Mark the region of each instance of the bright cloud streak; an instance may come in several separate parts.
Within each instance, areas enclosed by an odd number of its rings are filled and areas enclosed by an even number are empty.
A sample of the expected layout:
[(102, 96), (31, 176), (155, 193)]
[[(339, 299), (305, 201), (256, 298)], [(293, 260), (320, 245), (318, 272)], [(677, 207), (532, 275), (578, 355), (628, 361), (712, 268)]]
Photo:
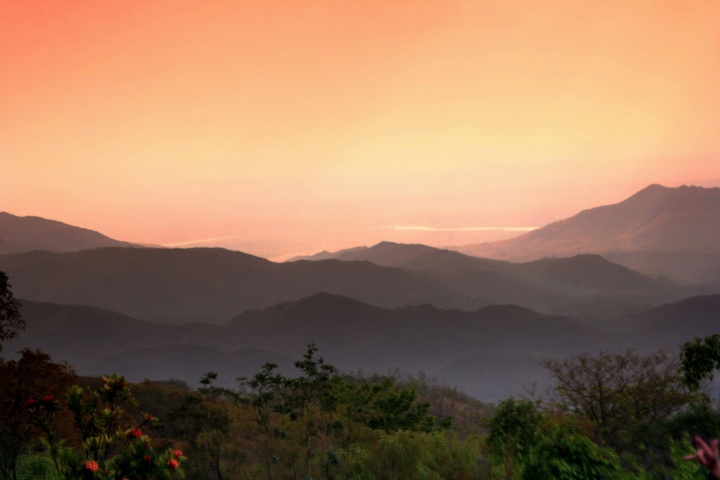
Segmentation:
[(540, 227), (459, 227), (443, 228), (424, 226), (416, 226), (404, 225), (402, 226), (383, 226), (378, 228), (391, 230), (404, 231), (415, 231), (438, 232), (477, 232), (498, 231), (521, 232), (526, 232), (535, 230)]

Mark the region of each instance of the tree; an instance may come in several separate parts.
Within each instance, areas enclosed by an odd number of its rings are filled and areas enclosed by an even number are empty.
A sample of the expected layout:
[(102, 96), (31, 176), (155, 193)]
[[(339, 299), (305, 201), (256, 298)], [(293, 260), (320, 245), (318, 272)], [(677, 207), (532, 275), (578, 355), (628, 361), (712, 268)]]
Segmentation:
[(315, 411), (314, 405), (322, 405), (324, 399), (332, 385), (332, 378), (337, 372), (336, 368), (325, 363), (323, 357), (316, 357), (318, 348), (312, 343), (307, 346), (307, 350), (302, 360), (296, 361), (293, 365), (302, 372), (301, 376), (289, 381), (288, 385), (293, 393), (293, 402), (298, 414), (303, 418), (304, 429), (305, 463), (307, 478), (311, 478), (311, 457), (313, 453), (313, 438), (318, 435), (318, 422), (314, 419)]
[[(65, 363), (52, 362), (50, 356), (40, 351), (24, 348), (19, 360), (5, 361), (0, 358), (0, 433), (0, 478), (16, 478), (17, 464), (19, 457), (32, 441), (41, 435), (41, 430), (34, 420), (48, 420), (47, 416), (33, 417), (27, 405), (36, 402), (47, 407), (56, 404), (55, 400), (64, 395), (68, 387), (77, 381), (77, 377), (73, 369)], [(61, 415), (65, 414), (69, 418), (68, 412), (57, 412)], [(44, 408), (42, 413), (48, 413), (48, 408)], [(40, 425), (46, 426), (46, 422)]]
[(574, 480), (579, 479), (590, 480), (634, 478), (633, 474), (623, 473), (617, 456), (610, 448), (603, 448), (594, 443), (589, 437), (585, 436), (572, 419), (560, 418), (548, 418), (541, 427), (541, 432), (539, 440), (523, 472), (523, 478), (538, 480)]
[(194, 460), (190, 466), (189, 474), (204, 478), (222, 480), (226, 478), (223, 467), (225, 447), (230, 444), (231, 420), (229, 411), (231, 404), (236, 398), (235, 393), (227, 389), (215, 386), (213, 382), (217, 379), (217, 372), (207, 372), (200, 381), (202, 387), (196, 392), (190, 392), (185, 395), (180, 404), (170, 411), (164, 431), (181, 440), (186, 444), (190, 455)]
[(720, 370), (720, 334), (714, 334), (703, 339), (697, 338), (691, 342), (687, 342), (683, 345), (681, 353), (681, 369), (684, 383), (692, 389), (697, 390), (702, 380), (712, 380), (714, 375), (714, 370)]
[(9, 340), (17, 336), (19, 331), (24, 330), (25, 326), (25, 322), (22, 318), (20, 311), (21, 304), (13, 297), (11, 286), (8, 280), (8, 276), (4, 272), (0, 271), (0, 351), (2, 351), (2, 342)]
[(535, 404), (531, 402), (510, 398), (499, 403), (497, 411), (488, 423), (490, 431), (487, 438), (487, 442), (491, 455), (502, 462), (505, 472), (505, 478), (510, 479), (514, 478), (516, 469), (521, 469), (523, 464), (530, 458), (538, 442), (539, 427), (542, 417)]
[(561, 360), (548, 360), (544, 364), (556, 379), (555, 398), (550, 399), (567, 410), (587, 418), (596, 430), (600, 444), (621, 450), (625, 448), (623, 436), (630, 426), (643, 422), (653, 425), (672, 416), (683, 408), (695, 397), (679, 379), (677, 359), (666, 349), (643, 356), (631, 349), (618, 353), (601, 352), (597, 357), (586, 354), (577, 355)]
[(496, 412), (489, 422), (490, 431), (487, 440), (488, 450), (491, 470), (498, 470), (493, 466), (501, 463), (505, 479), (525, 478), (539, 480), (560, 480), (621, 478), (621, 467), (617, 456), (609, 449), (598, 446), (586, 434), (587, 429), (583, 427), (581, 418), (559, 414), (552, 415), (538, 410), (537, 404), (531, 402), (511, 398), (500, 403)]
[[(40, 440), (52, 462), (56, 474), (52, 478), (111, 480), (130, 478), (141, 480), (166, 480), (185, 476), (180, 464), (187, 459), (181, 450), (168, 448), (163, 452), (154, 450), (149, 436), (142, 430), (159, 420), (152, 415), (144, 412), (141, 419), (135, 419), (124, 408), (138, 405), (130, 390), (130, 385), (122, 376), (102, 376), (103, 384), (95, 389), (72, 385), (63, 399), (50, 395), (29, 399), (24, 403), (34, 422), (43, 433)], [(58, 414), (66, 405), (72, 417), (73, 432), (58, 435)]]
[(379, 377), (368, 380), (339, 376), (336, 368), (325, 363), (316, 346), (310, 343), (302, 359), (294, 363), (299, 372), (299, 377), (286, 377), (276, 372), (277, 365), (268, 362), (251, 378), (239, 378), (240, 392), (236, 405), (249, 407), (255, 421), (244, 424), (247, 449), (259, 462), (263, 470), (263, 478), (350, 478), (339, 475), (354, 462), (365, 462), (356, 456), (363, 457), (372, 454), (358, 445), (366, 443), (375, 445), (380, 438), (392, 438), (401, 432), (424, 434), (433, 430), (435, 419), (429, 412), (430, 403), (418, 401), (415, 390), (398, 387), (392, 378)]

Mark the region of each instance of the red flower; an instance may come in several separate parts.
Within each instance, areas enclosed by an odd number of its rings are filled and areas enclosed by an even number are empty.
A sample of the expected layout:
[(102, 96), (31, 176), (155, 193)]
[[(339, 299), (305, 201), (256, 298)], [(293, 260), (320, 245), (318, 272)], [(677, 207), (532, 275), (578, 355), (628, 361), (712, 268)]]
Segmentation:
[(172, 458), (168, 460), (167, 464), (170, 469), (174, 470), (178, 468), (179, 466), (179, 462), (177, 459), (173, 458)]
[(51, 403), (55, 401), (55, 397), (52, 395), (46, 395), (42, 397), (42, 402), (47, 403)]
[(143, 458), (144, 461), (147, 462), (151, 462), (152, 460), (152, 456), (150, 455), (145, 455)]
[(142, 431), (138, 428), (134, 428), (128, 432), (128, 437), (133, 438), (139, 438), (141, 435), (142, 437)]
[(154, 418), (151, 414), (147, 414), (145, 418), (146, 421), (150, 421)]
[(173, 451), (173, 455), (177, 458), (182, 457), (183, 453), (181, 450), (177, 449)]
[(86, 469), (91, 471), (92, 472), (96, 472), (98, 469), (99, 468), (98, 463), (92, 460), (88, 460), (85, 465), (85, 467)]
[(31, 407), (35, 405), (37, 402), (34, 398), (30, 398), (26, 400), (25, 404), (27, 407)]

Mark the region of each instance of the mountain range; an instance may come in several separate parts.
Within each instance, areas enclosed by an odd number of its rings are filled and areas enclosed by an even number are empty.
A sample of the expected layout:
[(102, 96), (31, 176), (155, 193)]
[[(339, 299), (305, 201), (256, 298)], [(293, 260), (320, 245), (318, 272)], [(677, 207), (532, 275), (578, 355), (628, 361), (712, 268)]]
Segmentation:
[(642, 308), (706, 292), (663, 280), (652, 279), (595, 255), (579, 255), (571, 258), (547, 259), (522, 264), (482, 259), (426, 246), (382, 243), (363, 251), (362, 259), (346, 261), (336, 259), (277, 263), (239, 252), (208, 248), (186, 249), (124, 248), (115, 247), (64, 253), (40, 251), (0, 255), (0, 268), (9, 275), (16, 295), (28, 300), (106, 308), (140, 318), (175, 322), (195, 319), (220, 323), (245, 310), (261, 308), (323, 292), (346, 296), (372, 305), (387, 307), (428, 304), (443, 308), (474, 309), (493, 304), (514, 304), (548, 313), (594, 311), (599, 301), (613, 307)]
[[(716, 288), (720, 283), (720, 189), (690, 186), (670, 188), (659, 185), (651, 185), (620, 203), (585, 210), (571, 217), (510, 239), (446, 248), (477, 257), (518, 262), (525, 262), (546, 258), (559, 258), (585, 254), (596, 254), (651, 277), (663, 277), (685, 284), (713, 283)], [(367, 247), (355, 247), (335, 252), (322, 252), (311, 256), (295, 257), (294, 260), (318, 260), (334, 258), (347, 260), (362, 258)]]
[(546, 378), (539, 361), (580, 352), (633, 347), (645, 352), (666, 347), (676, 348), (685, 341), (716, 332), (720, 318), (720, 295), (695, 297), (623, 317), (624, 332), (615, 332), (593, 327), (565, 316), (545, 315), (517, 306), (490, 306), (472, 311), (442, 309), (427, 305), (392, 308), (375, 307), (343, 296), (320, 293), (295, 301), (241, 313), (222, 326), (195, 322), (171, 326), (137, 319), (103, 309), (23, 301), (23, 313), (28, 325), (27, 331), (7, 347), (11, 351), (26, 346), (43, 350), (76, 366), (79, 372), (87, 375), (120, 372), (136, 382), (145, 378), (180, 379), (194, 386), (205, 372), (214, 371), (220, 373), (220, 385), (232, 386), (236, 377), (253, 375), (264, 362), (273, 362), (290, 372), (293, 359), (298, 359), (308, 343), (314, 342), (326, 360), (342, 370), (385, 373), (398, 368), (405, 373), (425, 372), (484, 400), (494, 400), (522, 392), (522, 386)]
[(572, 217), (510, 239), (487, 243), (454, 247), (458, 251), (475, 256), (516, 261), (525, 261), (547, 257), (564, 257), (584, 253), (595, 253), (646, 274), (654, 276), (665, 276), (690, 283), (717, 281), (720, 277), (720, 188), (705, 188), (690, 186), (670, 188), (659, 185), (651, 185), (620, 203), (585, 210)]
[(73, 364), (84, 374), (119, 373), (135, 380), (177, 378), (193, 384), (207, 371), (218, 371), (228, 387), (235, 377), (251, 375), (269, 360), (288, 370), (310, 341), (316, 343), (327, 360), (345, 371), (385, 372), (399, 369), (407, 373), (425, 372), (488, 401), (519, 392), (522, 385), (548, 380), (538, 361), (573, 353), (632, 347), (645, 351), (666, 347), (676, 348), (686, 340), (720, 331), (720, 190), (695, 187), (669, 188), (653, 185), (616, 205), (595, 208), (514, 239), (453, 249), (387, 242), (278, 263), (241, 252), (215, 248), (180, 249), (145, 247), (111, 239), (100, 233), (40, 218), (0, 214), (0, 269), (8, 274), (16, 297), (20, 298), (28, 329), (3, 351), (14, 352), (25, 346), (42, 349)]

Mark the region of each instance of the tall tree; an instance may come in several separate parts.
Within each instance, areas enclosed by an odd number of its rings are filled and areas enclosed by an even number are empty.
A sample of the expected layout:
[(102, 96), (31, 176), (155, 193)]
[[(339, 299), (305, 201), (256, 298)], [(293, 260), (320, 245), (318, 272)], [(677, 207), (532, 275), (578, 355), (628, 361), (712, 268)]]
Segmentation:
[(11, 286), (8, 280), (8, 277), (5, 272), (0, 271), (0, 351), (2, 351), (2, 342), (9, 340), (17, 336), (19, 331), (24, 330), (25, 326), (25, 322), (22, 318), (20, 311), (21, 304), (13, 297)]
[(698, 389), (702, 380), (713, 380), (715, 370), (720, 370), (720, 334), (715, 334), (702, 339), (698, 338), (690, 342), (687, 342), (683, 345), (681, 353), (681, 369), (684, 383), (694, 390)]
[(683, 408), (695, 397), (681, 382), (678, 373), (678, 362), (668, 349), (642, 355), (631, 349), (619, 353), (601, 352), (597, 357), (586, 354), (577, 355), (561, 360), (549, 360), (543, 364), (555, 378), (555, 401), (561, 406), (590, 420), (596, 430), (601, 444), (622, 449), (622, 434), (632, 425), (642, 421), (653, 425), (672, 416)]
[(52, 362), (50, 356), (40, 351), (24, 348), (18, 360), (7, 361), (0, 359), (0, 478), (16, 478), (16, 469), (18, 457), (33, 439), (37, 438), (41, 433), (31, 414), (29, 406), (45, 404), (45, 407), (56, 406), (56, 400), (64, 395), (67, 388), (77, 380), (74, 370), (68, 364)]

